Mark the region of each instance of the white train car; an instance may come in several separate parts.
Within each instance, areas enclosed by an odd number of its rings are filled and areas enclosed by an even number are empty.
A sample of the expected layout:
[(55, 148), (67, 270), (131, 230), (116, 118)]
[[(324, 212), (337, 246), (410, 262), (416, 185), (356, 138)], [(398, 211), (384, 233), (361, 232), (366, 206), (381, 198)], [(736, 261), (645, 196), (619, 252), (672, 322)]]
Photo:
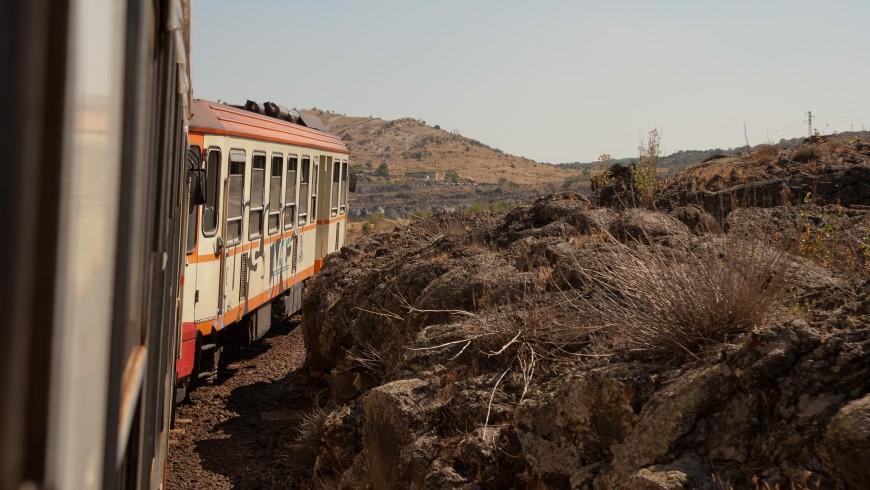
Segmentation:
[(236, 107), (203, 100), (193, 102), (189, 131), (190, 150), (187, 168), (200, 174), (191, 184), (193, 193), (204, 193), (205, 204), (192, 207), (189, 213), (183, 279), (182, 337), (181, 357), (177, 363), (179, 398), (192, 380), (215, 378), (224, 346), (246, 344), (264, 335), (271, 323), (273, 304), (292, 314), (301, 307), (301, 290), (305, 281), (321, 267), (323, 258), (344, 245), (348, 184), (348, 150), (339, 138), (324, 131)]

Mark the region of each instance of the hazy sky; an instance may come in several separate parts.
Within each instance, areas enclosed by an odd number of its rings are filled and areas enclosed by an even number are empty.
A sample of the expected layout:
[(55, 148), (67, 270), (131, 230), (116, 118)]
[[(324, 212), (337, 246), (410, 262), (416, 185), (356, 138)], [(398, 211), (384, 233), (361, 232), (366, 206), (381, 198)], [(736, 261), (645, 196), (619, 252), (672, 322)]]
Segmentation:
[(657, 126), (666, 152), (744, 145), (744, 122), (752, 145), (806, 134), (805, 111), (818, 115), (814, 126), (826, 133), (870, 126), (870, 0), (837, 1), (528, 1), (381, 1), (193, 0), (192, 68), (195, 97), (241, 103), (248, 99), (275, 101), (293, 107), (316, 107), (350, 115), (421, 119), (517, 155), (548, 162), (589, 161), (606, 152), (616, 157), (634, 156), (640, 135)]

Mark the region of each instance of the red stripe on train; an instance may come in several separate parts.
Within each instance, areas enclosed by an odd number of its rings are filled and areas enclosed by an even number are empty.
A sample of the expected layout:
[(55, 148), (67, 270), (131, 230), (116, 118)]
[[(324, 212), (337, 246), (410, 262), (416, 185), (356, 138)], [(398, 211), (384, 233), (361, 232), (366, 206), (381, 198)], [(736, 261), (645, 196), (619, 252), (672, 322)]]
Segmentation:
[(197, 328), (195, 322), (184, 322), (182, 325), (182, 342), (179, 359), (177, 359), (176, 364), (177, 378), (182, 379), (190, 376), (193, 370), (196, 351), (196, 338)]

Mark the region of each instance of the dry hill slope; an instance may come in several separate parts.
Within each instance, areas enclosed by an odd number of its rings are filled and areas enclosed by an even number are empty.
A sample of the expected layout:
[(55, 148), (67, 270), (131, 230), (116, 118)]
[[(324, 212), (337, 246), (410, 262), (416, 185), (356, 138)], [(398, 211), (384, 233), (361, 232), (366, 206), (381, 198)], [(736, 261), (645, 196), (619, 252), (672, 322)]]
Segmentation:
[(411, 118), (404, 118), (391, 121), (370, 117), (352, 117), (330, 112), (311, 110), (320, 117), (331, 133), (341, 136), (349, 148), (353, 163), (363, 165), (370, 164), (374, 169), (383, 162), (387, 163), (393, 176), (402, 177), (408, 172), (437, 172), (440, 180), (449, 169), (457, 171), (460, 177), (480, 182), (497, 182), (502, 178), (521, 184), (530, 184), (559, 181), (577, 173), (575, 169), (564, 169), (538, 163), (527, 158), (510, 155), (472, 139), (431, 126)]

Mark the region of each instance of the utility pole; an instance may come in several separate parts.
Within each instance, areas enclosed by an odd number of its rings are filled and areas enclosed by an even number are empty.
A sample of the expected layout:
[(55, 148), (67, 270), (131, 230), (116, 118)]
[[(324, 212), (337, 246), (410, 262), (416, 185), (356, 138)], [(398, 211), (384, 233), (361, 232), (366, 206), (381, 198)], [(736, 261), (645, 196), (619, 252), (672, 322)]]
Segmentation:
[(808, 137), (812, 137), (813, 136), (812, 125), (812, 113), (813, 112), (809, 111), (805, 114), (807, 115), (808, 129)]

